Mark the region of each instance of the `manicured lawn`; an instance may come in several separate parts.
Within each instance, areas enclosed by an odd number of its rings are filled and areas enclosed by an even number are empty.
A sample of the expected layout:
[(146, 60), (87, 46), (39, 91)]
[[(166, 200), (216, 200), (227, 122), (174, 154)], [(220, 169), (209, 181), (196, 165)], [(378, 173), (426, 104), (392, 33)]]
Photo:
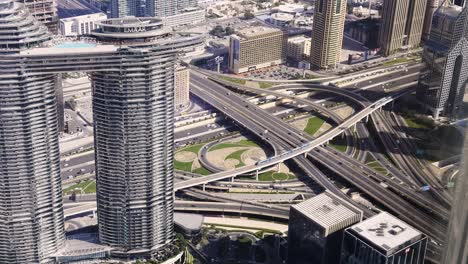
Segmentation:
[(304, 130), (308, 134), (313, 136), (320, 128), (325, 122), (325, 120), (324, 120), (319, 117), (312, 117), (310, 118), (309, 119), (307, 125)]
[(93, 180), (87, 180), (71, 186), (63, 190), (63, 193), (67, 194), (71, 194), (72, 192), (76, 190), (79, 193), (81, 193), (81, 189), (84, 193), (88, 194), (89, 193), (96, 193), (96, 182)]
[(222, 143), (215, 145), (208, 150), (210, 151), (217, 150), (226, 148), (239, 147), (258, 147), (260, 146), (256, 143), (250, 140), (245, 140), (243, 139), (238, 142), (228, 143)]
[(342, 138), (341, 136), (338, 136), (331, 140), (329, 145), (334, 148), (341, 152), (345, 152), (347, 149), (346, 138)]
[(267, 89), (270, 88), (275, 85), (274, 83), (264, 82), (259, 82), (259, 87), (263, 89)]
[(174, 168), (177, 170), (179, 170), (188, 172), (192, 172), (192, 163), (194, 162), (182, 162), (175, 160), (174, 161)]
[(281, 172), (279, 173), (275, 171), (270, 171), (260, 174), (259, 175), (259, 181), (266, 181), (283, 180), (293, 179), (297, 178), (292, 174), (282, 173)]
[(243, 139), (239, 141), (239, 144), (251, 146), (255, 147), (259, 147), (259, 145), (255, 142), (251, 140), (250, 140)]
[(245, 85), (246, 81), (241, 79), (233, 78), (234, 77), (221, 76), (220, 78), (227, 81), (238, 84)]
[(404, 117), (405, 121), (410, 128), (419, 129), (432, 129), (428, 125), (424, 123), (419, 121), (417, 118), (411, 117)]
[(199, 167), (201, 168), (198, 168), (194, 170), (193, 169), (193, 173), (199, 174), (202, 175), (210, 175), (211, 173), (210, 171), (203, 167)]
[(386, 175), (387, 173), (388, 175), (388, 171), (380, 165), (377, 161), (372, 161), (374, 162), (367, 163), (368, 166), (381, 173)]
[(198, 154), (199, 150), (203, 147), (204, 144), (196, 144), (194, 145), (185, 147), (179, 150), (177, 150), (177, 152), (181, 151), (185, 151), (192, 152), (196, 154)]
[(226, 157), (226, 161), (228, 159), (234, 159), (240, 161), (238, 162), (240, 163), (235, 166), (236, 168), (241, 167), (246, 165), (242, 162), (242, 161), (241, 157), (244, 152), (248, 150), (244, 149), (243, 150), (239, 150), (234, 152), (230, 154)]

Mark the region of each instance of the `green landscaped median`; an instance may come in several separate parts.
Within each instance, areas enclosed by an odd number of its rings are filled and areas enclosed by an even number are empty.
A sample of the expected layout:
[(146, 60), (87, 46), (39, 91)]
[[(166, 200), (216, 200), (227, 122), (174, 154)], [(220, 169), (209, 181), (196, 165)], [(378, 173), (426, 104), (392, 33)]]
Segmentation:
[(319, 117), (313, 117), (309, 118), (307, 125), (304, 130), (307, 133), (312, 136), (316, 133), (325, 122), (326, 121)]
[(341, 136), (337, 136), (331, 140), (329, 145), (333, 148), (334, 148), (341, 152), (346, 152), (347, 148), (347, 145), (346, 138), (342, 138)]
[(194, 145), (185, 147), (181, 149), (177, 150), (177, 152), (184, 151), (192, 152), (196, 154), (198, 154), (199, 150), (203, 147), (204, 144), (196, 144)]
[(192, 172), (192, 163), (194, 162), (182, 162), (175, 160), (174, 161), (174, 168), (177, 170), (189, 172)]
[(73, 193), (74, 191), (78, 193), (83, 193), (87, 194), (96, 193), (96, 184), (95, 180), (87, 180), (71, 186), (67, 188), (63, 189), (63, 193), (67, 195)]
[(233, 77), (221, 76), (220, 78), (227, 81), (238, 84), (245, 85), (246, 81), (246, 80), (234, 78)]
[(292, 174), (283, 173), (274, 171), (270, 171), (263, 173), (259, 174), (259, 181), (266, 181), (285, 180), (289, 180), (296, 179), (296, 177)]
[(267, 89), (272, 87), (276, 84), (273, 83), (265, 82), (259, 82), (259, 87), (263, 89)]
[(228, 148), (239, 147), (258, 147), (260, 146), (256, 143), (250, 140), (247, 140), (243, 139), (238, 142), (234, 142), (230, 143), (231, 142), (222, 143), (215, 145), (208, 150), (211, 151)]

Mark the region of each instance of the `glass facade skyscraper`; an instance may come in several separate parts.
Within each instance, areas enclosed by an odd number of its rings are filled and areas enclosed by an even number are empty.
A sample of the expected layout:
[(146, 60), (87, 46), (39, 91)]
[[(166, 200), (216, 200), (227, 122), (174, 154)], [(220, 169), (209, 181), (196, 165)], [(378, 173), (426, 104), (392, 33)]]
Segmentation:
[(428, 71), (421, 76), (418, 88), (417, 95), (424, 105), (425, 109), (431, 112), (436, 119), (443, 115), (451, 119), (456, 119), (462, 104), (468, 77), (468, 9), (454, 4), (447, 0), (442, 3), (433, 16), (431, 31), (429, 39), (426, 43), (423, 55), (423, 59), (428, 67)]

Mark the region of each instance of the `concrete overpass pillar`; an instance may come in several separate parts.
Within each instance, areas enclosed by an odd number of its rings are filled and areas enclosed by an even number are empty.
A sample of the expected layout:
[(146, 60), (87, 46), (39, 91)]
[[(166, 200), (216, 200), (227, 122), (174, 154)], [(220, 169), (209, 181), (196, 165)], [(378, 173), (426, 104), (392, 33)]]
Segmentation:
[(353, 127), (353, 132), (356, 133), (356, 124), (354, 124)]
[(304, 154), (304, 158), (307, 158), (308, 152), (305, 152)]
[(365, 122), (368, 123), (369, 121), (369, 115), (367, 115), (365, 119)]
[(93, 218), (96, 218), (96, 210), (94, 210), (92, 211), (93, 215)]
[(231, 182), (234, 182), (235, 177), (232, 177), (231, 180)]
[(277, 166), (277, 172), (280, 173), (281, 171), (280, 163), (278, 163)]
[(202, 186), (202, 190), (205, 191), (206, 190), (205, 186), (206, 188), (206, 184), (203, 184)]
[(256, 181), (259, 181), (259, 170), (256, 170)]

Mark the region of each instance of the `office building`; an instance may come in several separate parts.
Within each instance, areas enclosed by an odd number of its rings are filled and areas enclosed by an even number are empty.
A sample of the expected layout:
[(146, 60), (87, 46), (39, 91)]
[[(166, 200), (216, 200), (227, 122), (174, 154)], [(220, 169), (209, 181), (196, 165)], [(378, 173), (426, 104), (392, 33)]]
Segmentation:
[[(0, 73), (0, 184), (7, 191), (1, 192), (0, 241), (0, 263), (46, 263), (64, 243), (64, 233), (57, 117), (56, 74), (68, 72), (88, 72), (92, 81), (99, 238), (101, 243), (113, 249), (112, 255), (116, 257), (148, 257), (173, 240), (173, 210), (174, 64), (180, 50), (189, 51), (204, 42), (203, 34), (178, 34), (164, 29), (162, 20), (154, 18), (128, 18), (101, 21), (93, 35), (98, 41), (74, 43), (59, 43), (53, 40), (45, 27), (30, 16), (23, 5), (12, 0), (0, 0), (0, 18), (5, 22), (0, 29), (0, 35), (11, 36), (10, 41), (0, 41), (0, 59), (2, 66)], [(18, 28), (18, 20), (23, 21)]]
[(103, 13), (95, 13), (93, 14), (85, 15), (66, 18), (60, 19), (59, 24), (59, 34), (65, 36), (73, 36), (90, 35), (93, 30), (97, 29), (97, 25), (96, 22), (101, 21), (107, 19), (107, 15)]
[(286, 54), (287, 38), (286, 33), (278, 29), (268, 27), (260, 26), (258, 27), (249, 27), (236, 31), (235, 34), (230, 37), (229, 56), (229, 70), (234, 73), (241, 73), (276, 65), (281, 64), (286, 61)]
[(419, 47), (421, 40), (425, 17), (427, 0), (386, 0), (383, 4), (382, 20), (379, 35), (379, 44), (385, 57), (403, 50), (407, 50)]
[(427, 236), (395, 217), (385, 212), (383, 212), (368, 219), (349, 228), (345, 231), (342, 248), (341, 261), (342, 264), (352, 264), (356, 263), (365, 264), (373, 264), (377, 263), (386, 264), (396, 263), (419, 264), (424, 264), (427, 244), (428, 241)]
[(190, 76), (190, 72), (188, 68), (184, 66), (178, 65), (175, 69), (175, 77), (174, 84), (175, 82), (174, 95), (174, 103), (176, 110), (180, 110), (186, 108), (190, 103), (189, 96)]
[[(461, 169), (462, 173), (457, 176), (452, 208), (448, 231), (448, 236), (446, 239), (444, 257), (442, 264), (461, 263), (468, 263), (468, 205), (467, 201), (468, 195), (468, 177), (465, 176), (468, 170), (468, 163), (466, 159), (463, 160)], [(465, 133), (465, 141), (463, 151), (463, 156), (468, 152), (468, 138)]]
[(311, 44), (311, 38), (308, 38), (304, 36), (299, 36), (297, 37), (293, 37), (288, 39), (287, 46), (287, 58), (298, 62), (304, 60), (309, 60), (310, 58)]
[(465, 92), (466, 84), (468, 77), (468, 35), (468, 8), (452, 4), (448, 4), (444, 1), (434, 14), (433, 19), (430, 37), (426, 42), (423, 54), (423, 59), (429, 69), (421, 75), (417, 92), (417, 98), (420, 99), (424, 106), (424, 110), (432, 113), (433, 117), (437, 119), (442, 116), (452, 119), (456, 119), (460, 110)]
[(318, 69), (333, 69), (340, 62), (345, 18), (347, 12), (346, 9), (346, 1), (342, 0), (317, 0), (315, 4), (314, 18), (312, 34), (311, 59), (312, 67)]
[(187, 25), (193, 25), (203, 23), (206, 21), (205, 12), (205, 10), (198, 8), (187, 8), (182, 10), (177, 14), (165, 17), (164, 18), (164, 25), (168, 27), (174, 28), (175, 27)]
[(291, 206), (290, 211), (288, 235), (288, 264), (337, 264), (340, 260), (340, 250), (343, 237), (343, 233), (346, 228), (361, 221), (362, 217), (362, 211), (340, 198), (327, 191), (323, 193), (298, 204)]
[(20, 0), (19, 2), (23, 2), (32, 15), (39, 21), (46, 25), (51, 33), (56, 34), (57, 32), (57, 25), (58, 21), (57, 10), (56, 0)]
[(0, 38), (0, 56), (2, 71), (14, 68), (14, 72), (5, 76), (0, 75), (0, 184), (2, 188), (0, 195), (0, 263), (4, 264), (19, 263), (44, 263), (65, 241), (63, 222), (62, 195), (58, 138), (56, 90), (55, 88), (56, 78), (55, 74), (46, 74), (29, 76), (26, 72), (15, 69), (15, 62), (5, 58), (16, 55), (30, 47), (37, 46), (51, 38), (45, 26), (36, 20), (27, 10), (22, 3), (11, 0), (0, 0), (0, 18), (1, 22), (0, 34), (6, 38)]
[(177, 14), (183, 11), (184, 9), (197, 6), (197, 0), (111, 0), (110, 13), (110, 17), (116, 18), (117, 17), (133, 16), (140, 17), (163, 17), (172, 16)]
[(423, 27), (423, 31), (422, 38), (426, 41), (429, 37), (430, 32), (432, 23), (432, 19), (435, 12), (439, 6), (439, 0), (427, 0), (426, 11), (424, 23)]

